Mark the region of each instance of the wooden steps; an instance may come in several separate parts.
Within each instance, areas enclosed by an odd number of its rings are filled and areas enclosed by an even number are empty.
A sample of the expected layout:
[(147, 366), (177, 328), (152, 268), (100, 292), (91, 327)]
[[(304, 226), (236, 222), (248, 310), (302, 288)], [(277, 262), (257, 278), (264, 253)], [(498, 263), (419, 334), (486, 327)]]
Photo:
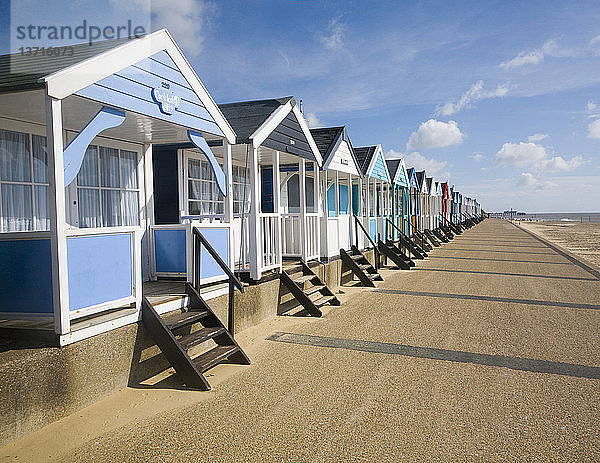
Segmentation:
[(424, 234), (432, 245), (435, 247), (439, 247), (441, 243), (438, 240), (434, 235), (431, 230), (427, 229), (425, 231), (424, 229)]
[(323, 316), (320, 308), (326, 304), (340, 306), (340, 301), (320, 278), (312, 270), (305, 262), (301, 261), (299, 263), (284, 268), (280, 274), (280, 279), (292, 295), (309, 314), (316, 317)]
[[(178, 375), (187, 387), (203, 390), (210, 390), (210, 385), (202, 374), (225, 360), (246, 365), (251, 362), (236, 341), (212, 310), (192, 285), (186, 283), (186, 291), (189, 296), (189, 305), (179, 313), (161, 317), (145, 296), (142, 303), (142, 320), (144, 327), (163, 353)], [(209, 341), (216, 345), (194, 358), (190, 357), (188, 351)], [(201, 328), (191, 331), (196, 324), (202, 324)]]
[(402, 252), (402, 251), (396, 244), (389, 240), (385, 242), (379, 239), (378, 244), (378, 248), (381, 254), (392, 261), (399, 269), (408, 270), (415, 265), (413, 261)]
[(359, 280), (363, 286), (371, 287), (375, 287), (374, 281), (383, 281), (382, 277), (365, 256), (357, 247), (353, 245), (349, 254), (345, 249), (340, 249), (340, 255), (343, 265), (350, 269)]

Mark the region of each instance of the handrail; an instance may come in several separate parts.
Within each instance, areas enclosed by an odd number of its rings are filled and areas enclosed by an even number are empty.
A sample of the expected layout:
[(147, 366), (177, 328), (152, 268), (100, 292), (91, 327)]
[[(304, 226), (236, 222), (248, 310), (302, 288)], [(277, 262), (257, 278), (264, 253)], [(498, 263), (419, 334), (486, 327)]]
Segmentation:
[[(223, 260), (204, 236), (196, 227), (193, 227), (193, 233), (196, 238), (199, 239), (202, 244), (228, 277), (229, 280), (242, 294), (244, 291), (243, 285), (240, 281), (231, 270), (227, 264)], [(197, 271), (197, 290), (199, 285), (199, 265), (196, 267)], [(196, 259), (199, 259), (200, 253), (196, 251)]]
[[(386, 218), (387, 222), (393, 226), (399, 233), (400, 243), (400, 248), (402, 248), (404, 244), (402, 239), (406, 236), (400, 228), (395, 224), (387, 217)], [(405, 248), (408, 252), (408, 254), (409, 258), (411, 254), (415, 256), (416, 257), (414, 250), (411, 250), (410, 246), (405, 246)]]
[(421, 248), (424, 252), (425, 251), (424, 242), (424, 237), (422, 233), (409, 221), (403, 217), (402, 217), (405, 222), (408, 223), (413, 234), (418, 235), (417, 237), (420, 239), (421, 243)]
[(358, 224), (365, 235), (373, 247), (375, 255), (375, 265), (374, 267), (376, 271), (378, 269), (379, 255), (379, 251), (377, 246), (371, 238), (369, 234), (362, 224), (357, 216), (353, 212), (353, 216), (355, 220), (355, 237), (356, 247), (359, 248), (358, 243), (358, 234), (356, 224)]
[[(443, 214), (439, 214), (444, 220), (447, 225), (451, 228), (456, 227), (456, 226), (457, 225), (452, 222), (448, 221), (448, 220)], [(455, 229), (454, 231), (456, 231)]]

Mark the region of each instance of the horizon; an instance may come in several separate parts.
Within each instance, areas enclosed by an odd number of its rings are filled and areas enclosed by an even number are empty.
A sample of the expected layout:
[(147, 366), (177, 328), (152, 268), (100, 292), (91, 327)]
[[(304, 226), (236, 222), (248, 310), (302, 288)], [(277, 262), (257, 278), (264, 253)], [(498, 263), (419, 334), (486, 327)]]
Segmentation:
[(299, 4), (264, 1), (251, 5), (244, 2), (216, 3), (198, 0), (109, 2), (101, 5), (90, 0), (59, 0), (50, 12), (42, 0), (0, 1), (11, 14), (0, 17), (1, 54), (18, 49), (16, 30), (21, 20), (33, 24), (80, 24), (83, 19), (100, 24), (118, 24), (132, 16), (150, 32), (166, 26), (217, 103), (290, 96), (303, 101), (304, 113), (311, 127), (346, 125), (354, 146), (382, 144), (387, 159), (404, 158), (408, 167), (424, 170), (438, 181), (448, 180), (463, 194), (480, 202), (484, 210), (504, 210), (521, 203), (523, 209), (576, 211), (593, 208), (600, 194), (600, 49), (600, 5), (594, 2), (529, 2), (525, 4), (488, 3), (482, 4), (431, 2), (408, 3), (380, 2), (368, 10), (358, 1)]

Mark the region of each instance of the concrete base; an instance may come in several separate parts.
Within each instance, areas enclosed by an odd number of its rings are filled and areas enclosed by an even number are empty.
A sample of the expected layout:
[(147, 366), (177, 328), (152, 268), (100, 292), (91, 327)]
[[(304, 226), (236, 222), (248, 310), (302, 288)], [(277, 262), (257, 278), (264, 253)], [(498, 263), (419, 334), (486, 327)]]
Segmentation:
[[(34, 347), (16, 339), (0, 339), (0, 446), (7, 443), (87, 406), (125, 387), (149, 387), (140, 383), (168, 369), (170, 366), (154, 342), (147, 336), (141, 322), (116, 329), (61, 348), (38, 344)], [(298, 305), (277, 278), (259, 284), (247, 286), (243, 294), (235, 292), (235, 309), (234, 332), (239, 332), (274, 317), (285, 308), (286, 312)], [(314, 270), (334, 292), (338, 291), (342, 278), (342, 263), (340, 258), (326, 263), (318, 264)], [(228, 322), (228, 295), (209, 300), (210, 305), (226, 326)], [(373, 251), (366, 253), (369, 260), (373, 262)]]

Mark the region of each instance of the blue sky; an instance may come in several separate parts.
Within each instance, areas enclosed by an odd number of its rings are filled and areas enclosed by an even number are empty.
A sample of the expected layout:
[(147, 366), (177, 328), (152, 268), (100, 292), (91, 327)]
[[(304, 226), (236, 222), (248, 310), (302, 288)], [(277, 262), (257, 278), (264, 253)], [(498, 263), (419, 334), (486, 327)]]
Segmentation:
[[(66, 21), (64, 11), (74, 23), (84, 18), (108, 25), (125, 17), (152, 18), (152, 30), (167, 26), (218, 103), (290, 95), (303, 100), (305, 114), (313, 125), (347, 125), (354, 146), (381, 143), (389, 157), (406, 157), (408, 165), (427, 169), (429, 175), (451, 180), (464, 194), (479, 198), (488, 211), (516, 208), (532, 212), (598, 212), (600, 195), (600, 2), (397, 2), (327, 1), (323, 2), (159, 0), (151, 2), (151, 16), (147, 1), (57, 1), (49, 11), (47, 1), (21, 0), (11, 8), (26, 12), (28, 21)], [(1, 15), (2, 52), (9, 51), (9, 14)]]

